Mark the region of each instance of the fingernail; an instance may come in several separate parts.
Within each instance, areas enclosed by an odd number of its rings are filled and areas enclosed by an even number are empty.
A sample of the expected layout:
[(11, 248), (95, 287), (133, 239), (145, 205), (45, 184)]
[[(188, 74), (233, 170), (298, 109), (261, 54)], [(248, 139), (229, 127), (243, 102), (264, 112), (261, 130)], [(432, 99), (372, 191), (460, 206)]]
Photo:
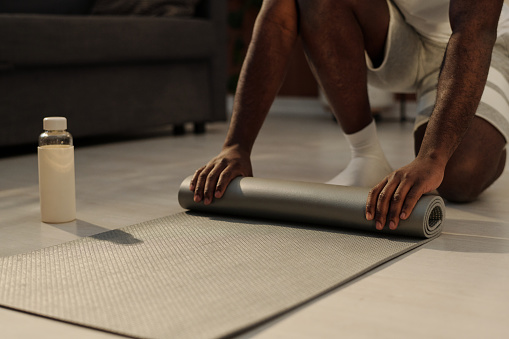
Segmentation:
[(402, 212), (400, 216), (400, 219), (405, 219), (406, 217), (406, 213), (404, 212)]
[(372, 214), (368, 212), (366, 214), (366, 219), (368, 220), (372, 220)]
[(382, 230), (383, 228), (382, 224), (380, 223), (382, 222), (377, 221), (376, 224), (376, 229), (378, 230)]
[(190, 191), (194, 191), (195, 190), (195, 186), (193, 185), (190, 186)]
[(194, 201), (198, 203), (198, 201), (199, 203), (201, 199), (200, 196), (196, 195), (194, 197)]
[(205, 198), (204, 203), (206, 205), (210, 204), (211, 200), (209, 198)]
[(221, 192), (220, 191), (216, 191), (215, 193), (215, 197), (218, 198), (222, 197), (221, 196)]
[(394, 221), (390, 221), (389, 227), (391, 230), (395, 230), (396, 229), (396, 225)]

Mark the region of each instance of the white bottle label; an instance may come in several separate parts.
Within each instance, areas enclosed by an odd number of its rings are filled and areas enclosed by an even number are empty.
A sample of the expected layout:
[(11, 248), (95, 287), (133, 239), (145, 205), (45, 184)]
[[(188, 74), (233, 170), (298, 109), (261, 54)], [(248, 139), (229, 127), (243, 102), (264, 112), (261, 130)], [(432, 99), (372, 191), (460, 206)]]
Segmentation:
[(74, 146), (60, 145), (50, 145), (46, 146), (38, 147), (39, 187), (40, 197), (41, 217), (43, 222), (52, 223), (63, 223), (75, 220), (76, 216), (75, 187), (74, 150)]

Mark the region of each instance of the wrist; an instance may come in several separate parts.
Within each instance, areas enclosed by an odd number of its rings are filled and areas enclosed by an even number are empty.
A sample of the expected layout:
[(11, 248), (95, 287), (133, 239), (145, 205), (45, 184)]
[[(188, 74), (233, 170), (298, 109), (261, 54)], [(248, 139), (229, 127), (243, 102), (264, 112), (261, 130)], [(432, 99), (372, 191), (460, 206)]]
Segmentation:
[(420, 151), (415, 159), (433, 164), (433, 166), (439, 167), (443, 169), (445, 169), (445, 168), (450, 157), (444, 152), (434, 151), (428, 152), (424, 152)]
[(222, 147), (222, 151), (234, 151), (250, 156), (252, 147), (246, 145), (239, 142), (230, 142), (226, 141)]

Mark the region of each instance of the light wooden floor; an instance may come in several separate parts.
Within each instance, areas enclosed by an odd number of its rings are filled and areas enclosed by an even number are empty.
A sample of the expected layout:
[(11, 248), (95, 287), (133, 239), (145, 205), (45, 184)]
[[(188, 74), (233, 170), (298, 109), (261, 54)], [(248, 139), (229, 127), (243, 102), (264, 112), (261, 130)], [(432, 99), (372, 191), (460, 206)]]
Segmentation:
[[(467, 205), (448, 204), (444, 235), (426, 245), (371, 272), (365, 276), (279, 319), (248, 333), (245, 337), (270, 338), (506, 338), (509, 332), (509, 177), (507, 170), (500, 180), (475, 203)], [(0, 158), (0, 256), (21, 253), (182, 211), (175, 197), (181, 181), (218, 152), (226, 133), (226, 123), (210, 124), (207, 134), (198, 136), (190, 134), (180, 137), (162, 134), (156, 137), (85, 147), (76, 142), (76, 173), (78, 220), (70, 224), (52, 225), (41, 223), (39, 217), (36, 154)], [(311, 181), (327, 181), (348, 163), (348, 148), (332, 119), (324, 113), (313, 112), (308, 114), (270, 114), (253, 152), (253, 164), (256, 176)], [(0, 327), (4, 338), (110, 338), (116, 336), (0, 308)], [(385, 122), (379, 124), (379, 135), (393, 167), (402, 166), (412, 159), (412, 123)]]

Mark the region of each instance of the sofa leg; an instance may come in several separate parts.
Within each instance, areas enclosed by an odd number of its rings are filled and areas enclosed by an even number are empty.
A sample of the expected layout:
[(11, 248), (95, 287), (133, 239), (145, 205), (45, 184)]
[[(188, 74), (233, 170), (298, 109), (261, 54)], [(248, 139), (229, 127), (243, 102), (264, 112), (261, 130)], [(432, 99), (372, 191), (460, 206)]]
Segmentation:
[(173, 126), (173, 134), (177, 136), (182, 135), (184, 135), (186, 133), (185, 126), (184, 124), (176, 124), (174, 125)]
[(206, 131), (206, 126), (205, 122), (195, 122), (194, 125), (194, 134), (204, 134)]

